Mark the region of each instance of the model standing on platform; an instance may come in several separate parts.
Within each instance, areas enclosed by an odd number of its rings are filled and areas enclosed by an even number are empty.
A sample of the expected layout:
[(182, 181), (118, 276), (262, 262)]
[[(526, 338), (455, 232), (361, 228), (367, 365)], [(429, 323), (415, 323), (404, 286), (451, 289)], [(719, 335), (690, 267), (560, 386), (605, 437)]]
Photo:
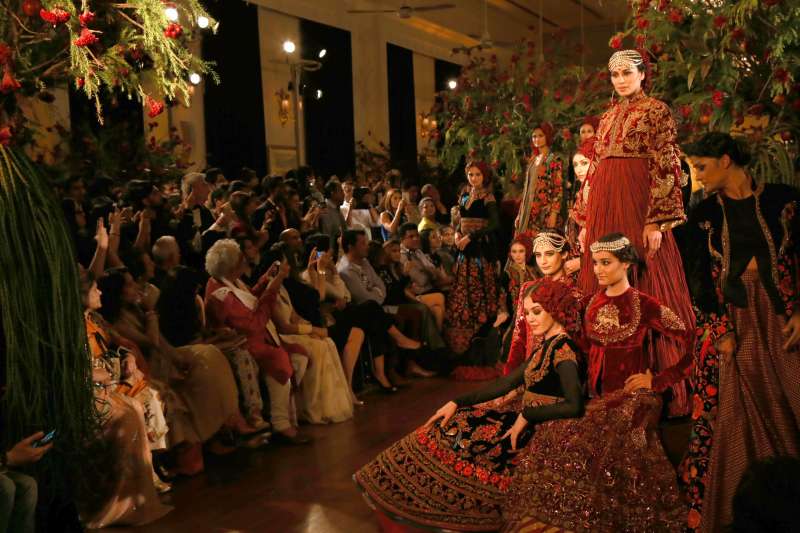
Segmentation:
[(687, 260), (691, 291), (700, 313), (697, 321), (706, 333), (695, 370), (694, 425), (688, 454), (682, 469), (691, 504), (687, 524), (690, 529), (713, 533), (732, 521), (732, 497), (748, 464), (773, 456), (800, 456), (800, 300), (798, 294), (800, 219), (800, 193), (790, 186), (775, 184), (756, 184), (744, 169), (750, 157), (728, 134), (710, 133), (686, 148), (698, 179), (710, 195), (693, 210), (689, 224), (691, 250)]
[[(585, 203), (583, 194), (579, 192), (573, 217), (582, 226), (580, 242), (592, 243), (605, 234), (619, 232), (626, 235), (646, 261), (646, 270), (634, 268), (631, 285), (655, 298), (673, 310), (690, 331), (694, 332), (694, 319), (680, 255), (670, 229), (685, 222), (681, 193), (682, 176), (674, 122), (667, 104), (648, 96), (642, 90), (646, 67), (641, 55), (632, 49), (615, 53), (608, 63), (617, 100), (601, 119), (590, 160), (598, 166), (583, 183), (591, 183), (591, 191)], [(660, 338), (650, 352), (651, 358), (664, 368), (675, 365), (684, 355), (673, 340)], [(592, 256), (585, 248), (578, 284), (585, 295), (595, 293), (598, 283), (592, 272)], [(682, 383), (672, 389), (673, 398), (669, 406), (670, 415), (686, 415), (689, 410), (688, 392)]]
[(534, 151), (526, 171), (524, 188), (519, 212), (515, 221), (514, 236), (523, 233), (527, 233), (534, 237), (545, 227), (561, 227), (562, 221), (560, 215), (563, 192), (562, 169), (562, 163), (558, 156), (550, 150), (554, 134), (552, 125), (544, 122), (532, 130), (531, 141)]
[(497, 204), (491, 190), (492, 176), (490, 168), (483, 162), (468, 163), (465, 170), (470, 187), (469, 192), (462, 195), (459, 204), (459, 220), (456, 229), (456, 246), (459, 251), (454, 272), (455, 280), (447, 300), (447, 318), (445, 324), (445, 337), (452, 351), (457, 355), (466, 352), (475, 334), (487, 323), (491, 325), (498, 312), (499, 304), (499, 290), (498, 285), (496, 231), (499, 226), (499, 217)]
[(650, 296), (631, 287), (627, 276), (631, 267), (639, 262), (637, 251), (628, 238), (619, 234), (611, 234), (592, 244), (593, 270), (603, 290), (589, 297), (584, 319), (584, 335), (590, 345), (588, 364), (588, 387), (594, 398), (587, 404), (585, 417), (579, 419), (555, 421), (539, 429), (516, 473), (515, 481), (504, 504), (503, 513), (509, 531), (549, 531), (553, 527), (573, 531), (680, 531), (685, 521), (685, 505), (678, 491), (676, 473), (665, 454), (658, 436), (657, 428), (662, 406), (661, 394), (673, 384), (682, 380), (690, 369), (692, 358), (689, 352), (676, 366), (666, 368), (651, 364), (644, 349), (645, 337), (653, 331), (676, 339), (687, 349), (693, 335), (673, 311)]
[[(444, 405), (421, 427), (393, 445), (356, 473), (354, 479), (382, 515), (418, 526), (467, 531), (498, 530), (502, 525), (501, 506), (508, 490), (515, 483), (514, 472), (516, 465), (526, 456), (528, 440), (555, 419), (580, 416), (584, 412), (577, 349), (569, 335), (581, 327), (578, 303), (565, 285), (549, 280), (537, 280), (522, 287), (518, 315), (529, 339), (543, 338), (538, 346), (527, 345), (532, 354), (527, 364), (521, 366), (513, 373), (476, 392), (462, 396)], [(508, 400), (502, 397), (519, 386), (521, 393)]]

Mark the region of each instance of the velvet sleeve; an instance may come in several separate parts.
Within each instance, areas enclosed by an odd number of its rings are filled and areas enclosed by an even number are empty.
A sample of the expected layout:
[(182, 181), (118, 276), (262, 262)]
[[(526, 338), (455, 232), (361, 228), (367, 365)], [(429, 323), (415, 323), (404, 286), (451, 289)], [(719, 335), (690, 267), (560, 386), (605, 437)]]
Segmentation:
[(583, 397), (577, 362), (565, 360), (556, 366), (556, 372), (559, 376), (561, 388), (564, 396), (564, 400), (553, 404), (529, 407), (523, 408), (522, 415), (529, 423), (536, 423), (556, 419), (580, 417), (583, 413), (584, 409)]
[(648, 111), (649, 118), (648, 123), (653, 132), (650, 138), (650, 147), (651, 156), (648, 162), (648, 167), (650, 186), (648, 209), (644, 224), (657, 224), (669, 229), (685, 222), (686, 216), (683, 207), (681, 188), (681, 182), (682, 172), (679, 159), (680, 151), (676, 143), (676, 127), (669, 108), (661, 102), (653, 100), (653, 105)]
[(523, 365), (527, 355), (525, 352), (527, 344), (527, 329), (524, 323), (524, 317), (521, 317), (516, 320), (512, 337), (512, 341), (506, 363), (503, 370), (503, 375), (510, 375), (514, 370)]
[(556, 157), (548, 164), (548, 169), (547, 169), (549, 189), (548, 193), (549, 205), (547, 211), (547, 222), (549, 226), (558, 226), (558, 216), (561, 211), (563, 196), (563, 166), (560, 158)]
[(675, 365), (665, 369), (658, 369), (658, 373), (653, 378), (652, 387), (656, 392), (660, 392), (688, 377), (692, 370), (693, 362), (693, 347), (694, 331), (690, 331), (680, 318), (669, 308), (661, 304), (653, 298), (642, 295), (642, 320), (646, 325), (664, 335), (674, 338), (680, 342), (684, 355)]
[(498, 398), (513, 390), (524, 383), (524, 377), (525, 365), (521, 365), (510, 374), (503, 377), (499, 378), (492, 383), (477, 391), (460, 396), (453, 401), (460, 407), (474, 405)]

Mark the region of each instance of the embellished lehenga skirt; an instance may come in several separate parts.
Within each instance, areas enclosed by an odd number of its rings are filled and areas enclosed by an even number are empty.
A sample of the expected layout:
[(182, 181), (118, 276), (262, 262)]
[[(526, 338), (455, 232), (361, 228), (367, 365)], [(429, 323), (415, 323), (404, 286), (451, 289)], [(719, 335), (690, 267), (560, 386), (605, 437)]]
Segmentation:
[(501, 505), (512, 482), (514, 469), (525, 453), (525, 442), (520, 443), (521, 452), (516, 453), (510, 450), (510, 440), (501, 438), (513, 426), (521, 407), (521, 399), (516, 397), (506, 401), (501, 399), (471, 407), (460, 408), (445, 428), (436, 423), (427, 429), (419, 428), (391, 446), (355, 474), (354, 479), (370, 503), (381, 513), (398, 522), (412, 526), (436, 529), (467, 531), (494, 531), (502, 526)]

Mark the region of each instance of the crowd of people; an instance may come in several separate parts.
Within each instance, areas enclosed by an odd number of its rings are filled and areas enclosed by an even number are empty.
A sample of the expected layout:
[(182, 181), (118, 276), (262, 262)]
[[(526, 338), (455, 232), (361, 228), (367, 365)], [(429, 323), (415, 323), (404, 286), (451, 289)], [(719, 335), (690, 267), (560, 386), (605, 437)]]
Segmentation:
[[(718, 530), (724, 525), (755, 518), (736, 514), (733, 495), (749, 464), (774, 456), (800, 457), (800, 316), (798, 312), (798, 192), (789, 186), (756, 184), (745, 171), (748, 154), (728, 134), (712, 134), (679, 148), (668, 106), (644, 94), (645, 65), (636, 51), (617, 52), (608, 65), (617, 99), (601, 119), (588, 117), (580, 127), (581, 147), (566, 164), (550, 147), (554, 128), (545, 122), (532, 128), (532, 155), (524, 178), (503, 195), (488, 164), (471, 160), (452, 206), (434, 184), (393, 171), (384, 176), (321, 179), (309, 166), (262, 179), (250, 168), (228, 177), (217, 168), (185, 174), (179, 184), (73, 176), (60, 189), (63, 211), (74, 241), (102, 435), (114, 451), (94, 494), (80, 496), (81, 519), (90, 527), (146, 524), (171, 511), (159, 498), (176, 476), (203, 472), (204, 456), (272, 442), (300, 446), (310, 441), (299, 425), (342, 422), (356, 416), (368, 388), (392, 395), (410, 379), (453, 374), (463, 379), (499, 378), (490, 385), (446, 404), (423, 426), (386, 450), (354, 475), (365, 496), (388, 518), (449, 530), (524, 530), (542, 526), (591, 531)], [(657, 433), (660, 419), (692, 415), (693, 432), (679, 475), (667, 459)], [(687, 159), (707, 196), (699, 202), (686, 179)], [(48, 450), (20, 443), (33, 461)]]

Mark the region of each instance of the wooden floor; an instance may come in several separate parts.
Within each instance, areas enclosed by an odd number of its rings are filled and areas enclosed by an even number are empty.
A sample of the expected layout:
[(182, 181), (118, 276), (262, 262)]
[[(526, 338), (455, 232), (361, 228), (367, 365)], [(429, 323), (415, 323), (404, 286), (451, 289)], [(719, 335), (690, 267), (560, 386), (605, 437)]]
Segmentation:
[(179, 480), (168, 500), (176, 508), (160, 521), (138, 528), (118, 528), (113, 530), (141, 533), (212, 532), (245, 532), (372, 533), (378, 531), (377, 523), (351, 480), (352, 474), (386, 447), (421, 424), (440, 406), (453, 397), (481, 386), (477, 383), (465, 383), (439, 378), (412, 381), (411, 387), (389, 396), (376, 393), (363, 396), (366, 406), (358, 408), (354, 420), (329, 426), (304, 426), (303, 430), (316, 439), (311, 445), (290, 447), (270, 446), (254, 451), (240, 451), (206, 465), (206, 472), (194, 478)]

